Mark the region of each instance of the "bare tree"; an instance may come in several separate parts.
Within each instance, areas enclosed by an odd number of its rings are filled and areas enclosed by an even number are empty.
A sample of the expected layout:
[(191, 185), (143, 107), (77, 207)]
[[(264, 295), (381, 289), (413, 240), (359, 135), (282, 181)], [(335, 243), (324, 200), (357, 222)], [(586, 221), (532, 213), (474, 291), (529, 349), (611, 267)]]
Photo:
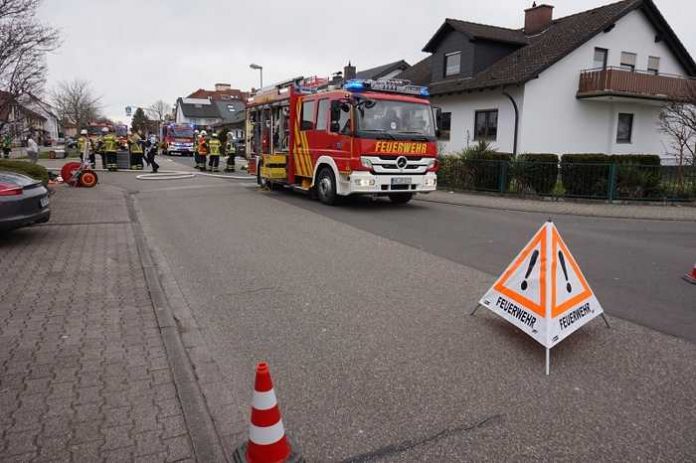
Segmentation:
[(682, 97), (668, 103), (662, 110), (659, 120), (659, 126), (661, 131), (670, 137), (673, 154), (678, 165), (696, 165), (696, 82), (689, 82), (688, 86), (683, 93)]
[(83, 127), (100, 117), (100, 113), (101, 107), (100, 98), (94, 95), (87, 81), (76, 79), (75, 80), (66, 82), (61, 82), (53, 92), (53, 101), (61, 119), (74, 124), (79, 128)]
[[(46, 53), (57, 48), (59, 44), (59, 35), (57, 30), (39, 22), (36, 18), (37, 10), (42, 0), (0, 0), (0, 89), (3, 93), (0, 99), (0, 114), (9, 114), (12, 108), (18, 105), (17, 100), (21, 95), (30, 94), (38, 95), (42, 93), (45, 82), (46, 68), (45, 57)], [(0, 119), (0, 131), (9, 120), (9, 117)]]
[(167, 120), (171, 117), (170, 111), (172, 107), (163, 100), (158, 100), (146, 109), (147, 114), (149, 118), (157, 123), (157, 128), (158, 134), (160, 130), (161, 124)]

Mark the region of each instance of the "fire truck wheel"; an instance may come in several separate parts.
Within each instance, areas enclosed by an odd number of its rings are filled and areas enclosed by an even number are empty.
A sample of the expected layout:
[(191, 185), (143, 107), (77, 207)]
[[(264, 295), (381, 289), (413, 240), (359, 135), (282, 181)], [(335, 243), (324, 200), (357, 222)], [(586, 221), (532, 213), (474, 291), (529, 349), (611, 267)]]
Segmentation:
[(412, 193), (400, 193), (398, 194), (389, 194), (389, 198), (392, 203), (399, 204), (406, 204), (412, 199), (413, 195)]
[(316, 187), (318, 197), (321, 202), (327, 205), (335, 205), (337, 199), (335, 178), (332, 169), (325, 167), (319, 171), (317, 178)]

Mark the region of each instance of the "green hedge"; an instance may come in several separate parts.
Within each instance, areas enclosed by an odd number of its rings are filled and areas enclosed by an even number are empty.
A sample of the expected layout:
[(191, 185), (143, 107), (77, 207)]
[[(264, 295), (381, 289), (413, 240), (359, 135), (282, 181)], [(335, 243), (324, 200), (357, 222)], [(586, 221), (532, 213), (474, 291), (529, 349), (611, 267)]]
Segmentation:
[(612, 161), (612, 157), (605, 154), (586, 153), (588, 154), (564, 154), (561, 159), (561, 179), (567, 196), (592, 197), (607, 197), (609, 172)]
[(518, 188), (520, 193), (533, 193), (539, 195), (547, 195), (551, 194), (556, 184), (558, 175), (558, 155), (549, 153), (526, 153), (517, 157), (512, 167), (512, 176), (514, 184)]
[(43, 166), (24, 161), (6, 160), (0, 160), (0, 170), (10, 171), (20, 173), (41, 181), (46, 186), (48, 183), (49, 178), (48, 171)]

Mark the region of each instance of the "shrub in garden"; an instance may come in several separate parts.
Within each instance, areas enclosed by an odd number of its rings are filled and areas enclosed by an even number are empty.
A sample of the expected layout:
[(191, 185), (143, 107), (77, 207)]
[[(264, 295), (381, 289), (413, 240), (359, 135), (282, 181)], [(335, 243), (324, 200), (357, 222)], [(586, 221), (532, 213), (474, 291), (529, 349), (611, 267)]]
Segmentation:
[(48, 171), (43, 166), (24, 161), (8, 160), (0, 160), (0, 171), (10, 171), (20, 173), (40, 181), (46, 186), (48, 183), (49, 178)]
[(509, 184), (509, 178), (507, 172), (512, 155), (505, 153), (499, 153), (492, 148), (491, 144), (485, 141), (479, 141), (477, 144), (463, 151), (461, 155), (464, 161), (468, 175), (473, 179), (473, 188), (477, 190), (499, 191), (502, 179), (506, 181), (504, 188), (507, 192), (507, 184)]
[(656, 198), (662, 196), (661, 180), (662, 180), (661, 160), (659, 156), (655, 155), (612, 155), (612, 160), (616, 165), (616, 197), (621, 198), (633, 199)]
[(511, 172), (513, 180), (516, 183), (519, 193), (530, 192), (540, 195), (548, 195), (552, 193), (556, 185), (558, 174), (558, 155), (547, 153), (542, 154), (530, 153), (519, 155), (512, 165)]

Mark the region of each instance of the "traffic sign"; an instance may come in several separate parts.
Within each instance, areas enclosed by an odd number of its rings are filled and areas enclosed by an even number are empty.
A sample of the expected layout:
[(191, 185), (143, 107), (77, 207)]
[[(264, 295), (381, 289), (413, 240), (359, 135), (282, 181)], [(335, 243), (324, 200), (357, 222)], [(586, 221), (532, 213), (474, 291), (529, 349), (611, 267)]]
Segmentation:
[(548, 350), (597, 316), (603, 316), (603, 310), (590, 287), (577, 262), (568, 249), (554, 224), (549, 221), (543, 225), (483, 297), (480, 304), (508, 321), (529, 335), (547, 349), (547, 375), (548, 373)]

